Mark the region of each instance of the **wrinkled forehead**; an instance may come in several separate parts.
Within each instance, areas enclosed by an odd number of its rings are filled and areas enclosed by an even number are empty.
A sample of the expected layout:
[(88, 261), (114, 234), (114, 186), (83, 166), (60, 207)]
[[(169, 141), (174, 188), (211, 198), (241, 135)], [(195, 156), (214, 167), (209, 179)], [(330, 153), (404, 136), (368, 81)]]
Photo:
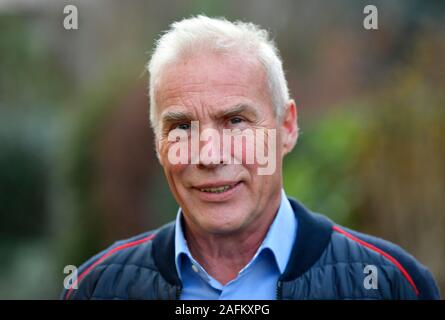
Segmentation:
[(253, 100), (257, 102), (270, 103), (269, 91), (268, 89), (266, 73), (262, 64), (255, 58), (246, 53), (228, 53), (224, 54), (207, 52), (185, 57), (169, 63), (165, 65), (159, 78), (155, 92), (156, 103), (158, 107), (158, 114), (162, 112), (162, 109), (172, 105), (185, 104), (189, 101), (199, 101), (213, 104), (218, 102), (219, 100), (224, 101), (228, 99), (244, 98)]

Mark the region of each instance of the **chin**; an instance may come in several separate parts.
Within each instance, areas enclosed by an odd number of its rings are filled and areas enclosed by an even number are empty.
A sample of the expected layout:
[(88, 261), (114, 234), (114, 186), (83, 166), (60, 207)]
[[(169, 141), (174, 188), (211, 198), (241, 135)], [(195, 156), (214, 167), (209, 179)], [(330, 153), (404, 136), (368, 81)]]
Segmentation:
[[(219, 209), (207, 209), (213, 213), (205, 216), (200, 223), (201, 226), (209, 232), (215, 234), (228, 234), (236, 232), (240, 230), (245, 225), (247, 218), (246, 211), (241, 212), (239, 207), (235, 209), (229, 208)], [(205, 213), (208, 210), (204, 210)]]
[(206, 226), (206, 231), (211, 234), (218, 235), (228, 235), (236, 233), (241, 229), (242, 224), (237, 223), (233, 222), (235, 223), (230, 223), (222, 225), (220, 224), (215, 224), (211, 223)]

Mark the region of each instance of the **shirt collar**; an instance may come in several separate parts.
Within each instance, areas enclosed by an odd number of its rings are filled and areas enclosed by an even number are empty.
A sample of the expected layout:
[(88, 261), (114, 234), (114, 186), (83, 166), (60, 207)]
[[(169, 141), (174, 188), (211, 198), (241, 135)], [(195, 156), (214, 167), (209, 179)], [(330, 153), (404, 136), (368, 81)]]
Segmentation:
[[(269, 249), (273, 254), (278, 267), (281, 273), (284, 273), (286, 267), (289, 260), (294, 242), (296, 238), (297, 228), (297, 220), (290, 203), (283, 189), (282, 188), (280, 205), (276, 216), (267, 233), (265, 238), (253, 258), (253, 260), (265, 249)], [(181, 256), (186, 255), (190, 260), (194, 261), (185, 239), (182, 224), (182, 217), (181, 208), (179, 208), (176, 218), (175, 227), (175, 262), (177, 271), (180, 278), (181, 278), (181, 267), (182, 261)]]
[(281, 273), (284, 273), (286, 267), (289, 260), (294, 242), (295, 242), (297, 229), (297, 220), (290, 203), (283, 189), (281, 192), (281, 202), (276, 216), (267, 233), (265, 238), (258, 251), (260, 252), (267, 247), (274, 255), (277, 264)]
[(179, 208), (177, 213), (175, 225), (175, 259), (176, 269), (180, 278), (182, 278), (181, 275), (181, 262), (182, 264), (181, 256), (184, 255), (188, 256), (190, 258), (192, 257), (187, 244), (184, 234), (182, 226), (182, 217), (181, 208)]

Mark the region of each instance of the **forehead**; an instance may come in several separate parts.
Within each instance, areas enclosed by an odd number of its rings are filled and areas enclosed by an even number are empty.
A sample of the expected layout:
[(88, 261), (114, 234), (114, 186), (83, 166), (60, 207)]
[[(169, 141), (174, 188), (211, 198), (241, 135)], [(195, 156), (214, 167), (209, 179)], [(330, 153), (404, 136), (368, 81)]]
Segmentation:
[(201, 53), (170, 64), (165, 67), (159, 80), (156, 92), (156, 101), (159, 114), (164, 109), (170, 106), (206, 105), (211, 106), (249, 100), (256, 104), (269, 104), (270, 100), (266, 74), (262, 65), (258, 60), (250, 57), (246, 54), (231, 54)]

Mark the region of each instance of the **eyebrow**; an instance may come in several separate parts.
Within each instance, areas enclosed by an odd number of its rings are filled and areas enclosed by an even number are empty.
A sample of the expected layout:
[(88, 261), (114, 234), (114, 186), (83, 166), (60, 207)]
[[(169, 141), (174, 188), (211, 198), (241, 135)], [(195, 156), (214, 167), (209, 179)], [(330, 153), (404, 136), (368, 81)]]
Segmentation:
[[(215, 118), (227, 118), (244, 113), (248, 113), (256, 118), (258, 115), (256, 108), (244, 103), (241, 103), (234, 106), (227, 110), (223, 110), (216, 113)], [(194, 115), (190, 112), (176, 111), (167, 111), (161, 114), (161, 120), (163, 124), (182, 122), (188, 122), (192, 120)]]
[(256, 108), (244, 103), (240, 103), (242, 104), (238, 104), (227, 110), (223, 110), (223, 111), (217, 113), (217, 117), (229, 118), (229, 117), (245, 113), (251, 114), (252, 116), (257, 117), (258, 115), (257, 108)]
[(161, 119), (162, 123), (174, 123), (184, 121), (190, 121), (193, 117), (191, 113), (190, 112), (174, 111), (168, 111), (163, 113), (162, 112)]

